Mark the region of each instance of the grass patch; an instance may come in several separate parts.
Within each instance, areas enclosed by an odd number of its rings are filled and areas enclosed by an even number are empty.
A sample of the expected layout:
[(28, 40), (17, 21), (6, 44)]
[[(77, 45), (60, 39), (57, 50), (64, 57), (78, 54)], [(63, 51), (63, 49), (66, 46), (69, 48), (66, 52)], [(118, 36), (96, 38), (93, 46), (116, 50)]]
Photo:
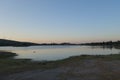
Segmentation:
[(5, 58), (7, 58), (17, 56), (17, 54), (16, 53), (8, 52), (0, 51), (0, 59)]

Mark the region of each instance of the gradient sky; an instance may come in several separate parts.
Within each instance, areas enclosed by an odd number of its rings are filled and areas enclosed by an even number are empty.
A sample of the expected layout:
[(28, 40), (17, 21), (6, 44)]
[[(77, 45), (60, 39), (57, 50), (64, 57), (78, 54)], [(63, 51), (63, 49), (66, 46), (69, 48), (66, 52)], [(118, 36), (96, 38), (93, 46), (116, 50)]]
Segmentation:
[(49, 42), (86, 42), (99, 41), (120, 40), (120, 0), (0, 0), (0, 38), (3, 38), (15, 40), (23, 41), (40, 42), (38, 43)]

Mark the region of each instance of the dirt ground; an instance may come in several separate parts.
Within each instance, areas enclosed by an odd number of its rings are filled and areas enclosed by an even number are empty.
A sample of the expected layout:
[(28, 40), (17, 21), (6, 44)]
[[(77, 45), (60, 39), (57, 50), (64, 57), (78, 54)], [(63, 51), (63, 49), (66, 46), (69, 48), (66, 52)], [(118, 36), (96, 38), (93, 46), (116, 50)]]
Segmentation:
[(97, 60), (84, 60), (72, 63), (66, 64), (64, 64), (64, 65), (54, 69), (40, 70), (35, 70), (23, 72), (12, 74), (2, 76), (4, 75), (2, 75), (0, 76), (0, 80), (120, 80), (120, 60), (107, 61), (103, 60), (99, 60), (95, 59)]

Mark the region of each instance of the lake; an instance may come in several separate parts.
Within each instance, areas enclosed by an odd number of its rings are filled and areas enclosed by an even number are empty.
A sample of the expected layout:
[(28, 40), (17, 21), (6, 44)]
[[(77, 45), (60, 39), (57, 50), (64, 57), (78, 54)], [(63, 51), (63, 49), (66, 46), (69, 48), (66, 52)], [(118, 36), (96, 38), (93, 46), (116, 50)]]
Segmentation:
[(105, 55), (112, 54), (116, 54), (120, 53), (120, 49), (110, 48), (99, 47), (83, 46), (32, 46), (28, 47), (0, 47), (0, 50), (13, 52), (18, 54), (19, 55), (13, 58), (18, 59), (32, 59), (34, 61), (51, 61), (64, 59), (72, 56), (77, 56), (85, 54), (90, 55)]

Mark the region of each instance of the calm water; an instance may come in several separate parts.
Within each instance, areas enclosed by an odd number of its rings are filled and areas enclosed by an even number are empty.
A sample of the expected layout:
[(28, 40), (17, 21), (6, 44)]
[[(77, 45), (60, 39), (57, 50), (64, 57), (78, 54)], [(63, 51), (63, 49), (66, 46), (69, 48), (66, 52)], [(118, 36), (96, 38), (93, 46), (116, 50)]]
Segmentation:
[(72, 56), (76, 56), (84, 54), (95, 55), (103, 55), (112, 54), (116, 54), (120, 53), (120, 49), (116, 49), (112, 48), (114, 49), (106, 48), (95, 47), (85, 46), (33, 46), (29, 47), (0, 47), (0, 50), (9, 51), (13, 52), (18, 54), (19, 55), (14, 58), (20, 59), (22, 58), (23, 60), (23, 58), (27, 59), (25, 58), (31, 59), (35, 61), (45, 61), (58, 60), (67, 58)]

